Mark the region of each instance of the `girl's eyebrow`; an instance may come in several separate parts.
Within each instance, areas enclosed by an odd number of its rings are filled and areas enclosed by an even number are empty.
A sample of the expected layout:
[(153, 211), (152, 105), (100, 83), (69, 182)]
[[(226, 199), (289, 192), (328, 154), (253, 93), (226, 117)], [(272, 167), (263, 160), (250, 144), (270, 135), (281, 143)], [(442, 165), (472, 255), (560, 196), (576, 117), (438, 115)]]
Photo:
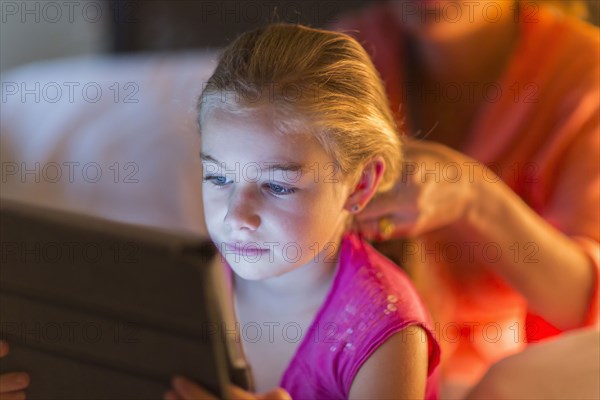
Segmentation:
[[(296, 163), (287, 162), (289, 163), (266, 162), (262, 162), (262, 164), (266, 164), (267, 168), (262, 168), (261, 170), (267, 169), (268, 170), (275, 170), (290, 171), (294, 172), (299, 171), (303, 171), (304, 169), (303, 165)], [(220, 165), (226, 165), (206, 153), (200, 152), (200, 158), (205, 161), (213, 163)]]
[(214, 163), (221, 164), (221, 162), (220, 162), (211, 156), (202, 152), (200, 152), (200, 158), (205, 161)]
[(268, 167), (264, 169), (271, 170), (275, 170), (290, 171), (295, 172), (304, 170), (303, 166), (301, 164), (293, 163), (287, 163), (267, 162), (262, 162)]

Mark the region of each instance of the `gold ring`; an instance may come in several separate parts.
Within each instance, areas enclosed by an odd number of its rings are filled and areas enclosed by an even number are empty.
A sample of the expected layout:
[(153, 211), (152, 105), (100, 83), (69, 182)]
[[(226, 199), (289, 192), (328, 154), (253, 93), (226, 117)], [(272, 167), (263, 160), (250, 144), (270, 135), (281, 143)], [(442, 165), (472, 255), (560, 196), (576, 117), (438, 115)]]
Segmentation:
[(382, 239), (386, 239), (390, 237), (394, 232), (395, 228), (395, 226), (391, 219), (387, 217), (383, 217), (379, 219), (378, 224), (379, 233)]

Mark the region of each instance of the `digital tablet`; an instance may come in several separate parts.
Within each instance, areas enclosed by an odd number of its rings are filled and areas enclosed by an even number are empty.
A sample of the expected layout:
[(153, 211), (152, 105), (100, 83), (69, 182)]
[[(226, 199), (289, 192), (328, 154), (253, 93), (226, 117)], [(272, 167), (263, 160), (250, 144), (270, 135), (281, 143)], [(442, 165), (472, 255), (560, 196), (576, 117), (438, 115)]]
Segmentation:
[(174, 375), (182, 375), (193, 379), (220, 398), (225, 397), (228, 383), (252, 390), (251, 373), (243, 354), (225, 274), (212, 242), (197, 236), (120, 223), (89, 216), (0, 200), (0, 337), (9, 342), (9, 354), (0, 360), (0, 372), (28, 371), (32, 379), (27, 391), (27, 399), (162, 399)]

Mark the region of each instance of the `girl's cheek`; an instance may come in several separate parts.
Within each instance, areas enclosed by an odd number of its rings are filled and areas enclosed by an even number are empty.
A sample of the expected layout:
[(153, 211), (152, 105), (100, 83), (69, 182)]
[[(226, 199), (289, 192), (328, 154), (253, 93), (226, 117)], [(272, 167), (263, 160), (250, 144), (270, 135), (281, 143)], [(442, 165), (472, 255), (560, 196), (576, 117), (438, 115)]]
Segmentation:
[(218, 207), (223, 204), (224, 204), (223, 199), (225, 193), (206, 186), (202, 186), (202, 195), (204, 206), (213, 208)]

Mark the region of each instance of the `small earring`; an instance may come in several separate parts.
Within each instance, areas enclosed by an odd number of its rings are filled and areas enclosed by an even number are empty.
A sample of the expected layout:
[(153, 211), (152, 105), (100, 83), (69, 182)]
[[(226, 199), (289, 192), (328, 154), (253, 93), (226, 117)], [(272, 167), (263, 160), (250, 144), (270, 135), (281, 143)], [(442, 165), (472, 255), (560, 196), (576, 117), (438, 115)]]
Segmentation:
[(351, 211), (355, 213), (359, 211), (360, 207), (360, 205), (359, 204), (355, 204), (351, 207)]

